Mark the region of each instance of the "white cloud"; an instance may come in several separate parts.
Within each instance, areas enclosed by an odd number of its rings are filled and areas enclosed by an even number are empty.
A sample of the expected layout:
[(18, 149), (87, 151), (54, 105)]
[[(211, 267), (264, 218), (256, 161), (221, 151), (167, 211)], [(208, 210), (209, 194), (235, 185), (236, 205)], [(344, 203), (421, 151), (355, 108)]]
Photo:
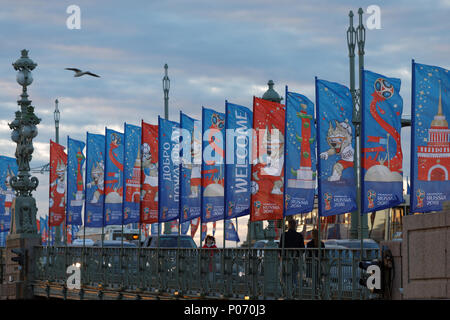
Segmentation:
[(51, 44), (47, 46), (50, 50), (54, 50), (61, 51), (61, 54), (84, 58), (101, 57), (104, 59), (108, 60), (123, 59), (127, 56), (126, 52), (120, 49), (114, 48), (103, 47), (88, 45), (71, 45), (55, 44)]
[(450, 0), (440, 0), (439, 3), (441, 7), (446, 8), (450, 8)]

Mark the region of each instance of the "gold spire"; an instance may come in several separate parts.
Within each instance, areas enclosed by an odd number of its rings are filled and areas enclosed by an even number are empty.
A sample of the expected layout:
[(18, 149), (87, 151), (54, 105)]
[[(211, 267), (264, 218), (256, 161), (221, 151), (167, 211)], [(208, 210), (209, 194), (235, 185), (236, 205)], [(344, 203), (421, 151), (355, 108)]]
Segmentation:
[(138, 144), (138, 149), (137, 156), (135, 160), (134, 167), (137, 168), (141, 168), (141, 157), (140, 144)]
[(431, 127), (447, 127), (448, 129), (448, 122), (447, 122), (443, 113), (442, 102), (441, 87), (441, 83), (439, 79), (439, 95), (438, 108), (438, 112), (435, 116), (434, 119), (431, 124)]

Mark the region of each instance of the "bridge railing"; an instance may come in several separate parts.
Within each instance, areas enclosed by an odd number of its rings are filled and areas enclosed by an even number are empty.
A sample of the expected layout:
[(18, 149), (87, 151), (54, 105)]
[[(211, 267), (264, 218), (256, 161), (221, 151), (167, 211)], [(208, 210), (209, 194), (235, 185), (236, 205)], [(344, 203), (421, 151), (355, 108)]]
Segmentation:
[[(34, 281), (43, 281), (57, 285), (66, 286), (68, 277), (66, 271), (69, 266), (80, 267), (81, 287), (133, 292), (143, 292), (155, 294), (171, 294), (191, 297), (232, 298), (242, 299), (246, 297), (253, 299), (366, 299), (371, 297), (370, 292), (359, 284), (360, 274), (359, 263), (361, 251), (358, 249), (265, 249), (228, 248), (224, 249), (190, 249), (182, 248), (176, 249), (158, 248), (40, 247), (36, 247), (37, 252)], [(379, 251), (366, 249), (363, 253), (363, 258), (379, 258)]]

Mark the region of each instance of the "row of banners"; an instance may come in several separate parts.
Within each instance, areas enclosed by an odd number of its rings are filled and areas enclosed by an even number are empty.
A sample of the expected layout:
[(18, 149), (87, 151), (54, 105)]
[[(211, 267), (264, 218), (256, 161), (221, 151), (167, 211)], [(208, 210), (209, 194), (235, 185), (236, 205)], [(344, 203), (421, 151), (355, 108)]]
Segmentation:
[[(50, 226), (56, 226), (66, 219), (67, 225), (82, 225), (82, 208), (85, 204), (85, 227), (97, 227), (135, 223), (153, 224), (179, 219), (180, 224), (198, 218), (204, 223), (250, 215), (251, 221), (272, 220), (295, 214), (312, 212), (317, 193), (319, 216), (330, 216), (357, 210), (354, 156), (355, 152), (355, 128), (352, 122), (353, 105), (350, 90), (342, 84), (316, 79), (316, 104), (303, 95), (286, 90), (286, 105), (257, 98), (253, 99), (253, 112), (245, 107), (226, 102), (225, 113), (206, 108), (202, 108), (202, 121), (194, 119), (181, 112), (179, 123), (158, 117), (158, 126), (142, 122), (140, 126), (125, 124), (123, 133), (106, 128), (105, 135), (87, 133), (86, 158), (83, 153), (86, 143), (68, 138), (68, 154), (64, 153), (64, 147), (50, 141)], [(413, 61), (411, 152), (411, 212), (426, 212), (440, 210), (443, 202), (450, 200), (450, 132), (447, 121), (450, 101), (450, 77), (448, 70), (438, 67), (418, 64)], [(361, 214), (393, 207), (403, 202), (403, 158), (400, 133), (403, 102), (400, 93), (400, 80), (365, 70), (363, 74), (361, 121)], [(3, 175), (0, 184), (3, 200), (11, 189)], [(1, 165), (3, 173), (14, 169), (12, 165)]]

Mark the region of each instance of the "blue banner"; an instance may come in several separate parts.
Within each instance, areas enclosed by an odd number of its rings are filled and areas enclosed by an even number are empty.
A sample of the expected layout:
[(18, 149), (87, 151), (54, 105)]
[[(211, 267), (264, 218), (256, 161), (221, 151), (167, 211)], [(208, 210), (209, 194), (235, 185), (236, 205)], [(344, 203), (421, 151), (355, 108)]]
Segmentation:
[(39, 217), (39, 232), (41, 236), (41, 242), (42, 246), (44, 246), (48, 245), (48, 239), (49, 235), (48, 230), (48, 216), (44, 217)]
[(411, 153), (411, 183), (410, 212), (419, 212), (442, 211), (442, 202), (450, 200), (450, 130), (448, 126), (448, 119), (450, 119), (450, 71), (440, 67), (421, 64), (413, 62), (412, 111), (412, 125), (411, 134), (412, 138)]
[(202, 172), (202, 214), (201, 218), (202, 222), (211, 222), (224, 219), (224, 195), (225, 145), (225, 114), (206, 108), (202, 108), (202, 133), (203, 138), (202, 147), (203, 151)]
[(201, 226), (201, 242), (203, 242), (207, 235), (207, 223), (203, 223), (202, 221)]
[(307, 97), (297, 93), (289, 92), (286, 85), (286, 132), (285, 157), (286, 161), (285, 172), (285, 206), (284, 215), (287, 216), (295, 214), (311, 212), (314, 207), (314, 201), (316, 182), (316, 134), (314, 116), (314, 103), (310, 101)]
[(189, 229), (190, 225), (190, 221), (186, 221), (181, 224), (181, 229), (180, 231), (182, 235), (186, 235)]
[(124, 173), (125, 187), (123, 203), (123, 224), (138, 223), (140, 219), (140, 203), (141, 181), (141, 154), (140, 150), (141, 144), (141, 127), (125, 123), (124, 136)]
[(105, 158), (105, 136), (103, 135), (87, 133), (86, 160), (86, 173), (85, 180), (86, 178), (85, 217), (85, 227), (100, 227), (104, 226), (103, 212), (104, 202), (104, 180)]
[(225, 240), (240, 242), (239, 236), (238, 233), (237, 233), (233, 223), (231, 220), (225, 220)]
[(158, 153), (159, 161), (158, 184), (159, 188), (158, 195), (159, 199), (158, 204), (159, 222), (168, 222), (179, 218), (179, 192), (180, 156), (179, 152), (180, 150), (180, 129), (178, 123), (158, 117), (158, 122), (159, 126), (158, 133), (159, 149)]
[(111, 129), (105, 128), (106, 144), (105, 180), (105, 198), (104, 207), (105, 225), (121, 225), (123, 222), (123, 177), (124, 141), (124, 134)]
[(393, 207), (403, 202), (403, 172), (402, 165), (403, 159), (401, 145), (401, 117), (403, 105), (403, 101), (399, 93), (401, 84), (400, 79), (391, 78), (365, 70), (363, 72), (362, 109), (361, 154), (361, 213), (367, 213)]
[(225, 122), (226, 126), (226, 161), (225, 192), (225, 200), (226, 210), (225, 219), (230, 219), (250, 214), (251, 194), (251, 170), (252, 136), (253, 114), (251, 110), (242, 106), (226, 102), (226, 118)]
[(76, 239), (78, 239), (77, 235), (80, 230), (80, 226), (78, 225), (72, 225), (71, 228), (71, 242), (69, 243), (74, 243), (72, 242)]
[(0, 231), (0, 247), (5, 247), (6, 245), (6, 238), (8, 234), (8, 231)]
[(181, 148), (180, 195), (180, 206), (181, 212), (180, 219), (182, 223), (191, 220), (200, 216), (201, 202), (201, 195), (200, 191), (201, 185), (202, 139), (201, 122), (188, 116), (180, 111), (181, 139)]
[(4, 156), (0, 156), (0, 232), (6, 232), (5, 236), (10, 229), (11, 218), (12, 208), (13, 201), (15, 197), (15, 193), (11, 185), (11, 179), (17, 176), (18, 170), (18, 166), (15, 158), (12, 158)]
[(85, 157), (83, 151), (85, 144), (84, 142), (72, 139), (68, 136), (68, 153), (67, 176), (67, 200), (66, 204), (67, 208), (66, 223), (68, 225), (82, 225), (82, 207), (83, 207), (85, 191), (84, 190), (82, 169), (85, 161)]
[(352, 121), (352, 97), (348, 88), (337, 83), (316, 79), (316, 108), (317, 130), (318, 152), (320, 156), (318, 163), (318, 189), (319, 211), (319, 216), (329, 216), (339, 214), (347, 213), (357, 209), (356, 196), (356, 182), (354, 169), (353, 165), (355, 148), (355, 131)]

